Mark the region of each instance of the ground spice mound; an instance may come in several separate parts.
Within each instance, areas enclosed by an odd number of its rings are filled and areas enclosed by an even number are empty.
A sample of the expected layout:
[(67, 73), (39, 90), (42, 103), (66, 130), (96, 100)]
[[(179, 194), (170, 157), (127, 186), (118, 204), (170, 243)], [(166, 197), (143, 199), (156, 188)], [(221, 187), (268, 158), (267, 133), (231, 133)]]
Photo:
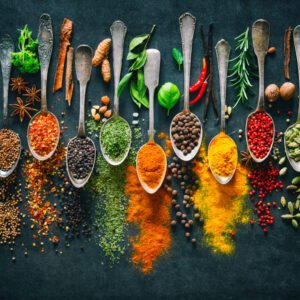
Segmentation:
[(247, 181), (247, 170), (239, 164), (234, 177), (227, 185), (220, 185), (214, 178), (209, 168), (207, 156), (206, 156), (204, 147), (202, 147), (199, 154), (200, 161), (195, 163), (194, 171), (198, 175), (200, 183), (198, 188), (193, 197), (195, 206), (199, 209), (204, 219), (203, 232), (204, 230), (204, 241), (208, 246), (212, 248), (215, 253), (232, 254), (235, 248), (232, 237), (235, 233), (237, 224), (248, 222), (248, 212), (245, 208), (245, 198), (247, 195), (248, 190)]
[(21, 147), (20, 140), (17, 134), (16, 135), (13, 131), (6, 129), (1, 129), (0, 132), (0, 170), (4, 171), (5, 172), (11, 169), (14, 164), (15, 164), (17, 159), (19, 155), (20, 147)]
[(30, 145), (35, 152), (39, 155), (43, 157), (48, 155), (56, 147), (59, 133), (59, 126), (56, 119), (54, 115), (50, 113), (41, 113), (33, 119), (33, 120), (30, 124), (29, 129), (29, 133), (28, 131), (30, 141)]
[(172, 142), (171, 141), (168, 135), (164, 132), (160, 132), (158, 135), (158, 137), (159, 139), (164, 141), (165, 145), (164, 146), (164, 150), (167, 158), (171, 156), (173, 152)]
[(169, 211), (171, 204), (171, 196), (163, 187), (154, 194), (150, 194), (146, 193), (140, 184), (136, 173), (136, 169), (132, 166), (129, 166), (127, 170), (127, 180), (125, 188), (126, 194), (129, 199), (129, 205), (127, 215), (127, 221), (136, 225), (140, 230), (137, 236), (131, 237), (131, 242), (133, 247), (133, 251), (131, 259), (134, 264), (141, 268), (142, 272), (148, 273), (153, 269), (153, 265), (157, 258), (166, 253), (170, 247), (171, 241), (170, 224), (171, 220), (170, 211)]
[(237, 147), (233, 140), (222, 131), (213, 139), (210, 145), (208, 152), (209, 162), (214, 173), (220, 176), (227, 177), (231, 175), (234, 171), (237, 163), (238, 155), (237, 151)]
[(149, 188), (153, 189), (157, 187), (161, 182), (164, 174), (165, 168), (165, 161), (166, 163), (165, 155), (163, 151), (160, 146), (153, 141), (149, 141), (148, 143), (141, 147), (138, 153), (137, 158), (137, 169), (139, 173), (140, 178)]

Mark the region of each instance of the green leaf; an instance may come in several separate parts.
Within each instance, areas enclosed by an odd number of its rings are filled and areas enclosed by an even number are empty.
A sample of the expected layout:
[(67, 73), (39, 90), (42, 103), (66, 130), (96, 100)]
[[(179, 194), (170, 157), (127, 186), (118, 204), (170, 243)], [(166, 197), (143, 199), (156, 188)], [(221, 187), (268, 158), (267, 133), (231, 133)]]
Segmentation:
[(183, 58), (182, 54), (180, 50), (176, 48), (173, 48), (172, 51), (172, 56), (174, 60), (175, 60), (178, 65), (178, 69), (180, 72), (181, 68), (183, 62)]
[(180, 92), (177, 86), (174, 84), (170, 82), (167, 83), (166, 83), (159, 89), (158, 96), (158, 101), (160, 105), (166, 109), (167, 109), (167, 114), (169, 115), (170, 110), (174, 107), (179, 100), (180, 98)]
[(124, 76), (119, 83), (117, 90), (117, 94), (119, 98), (123, 92), (125, 88), (129, 82), (133, 74), (134, 73), (130, 72), (125, 75)]
[(129, 51), (132, 51), (134, 49), (138, 46), (142, 44), (145, 40), (149, 38), (149, 34), (145, 34), (138, 36), (132, 39), (129, 45)]
[(133, 101), (140, 109), (141, 105), (146, 106), (144, 107), (149, 108), (149, 102), (147, 97), (146, 96), (146, 95), (141, 96), (138, 89), (137, 85), (134, 80), (132, 80), (130, 86), (130, 93)]
[(127, 60), (131, 60), (136, 59), (139, 55), (139, 53), (137, 53), (129, 52), (127, 56)]
[(144, 97), (146, 95), (147, 89), (146, 85), (145, 84), (144, 77), (144, 73), (140, 68), (137, 72), (137, 89), (139, 93), (140, 97)]
[(129, 71), (133, 71), (137, 70), (141, 68), (145, 65), (147, 58), (147, 53), (145, 49), (144, 51), (140, 53), (138, 57), (129, 69)]

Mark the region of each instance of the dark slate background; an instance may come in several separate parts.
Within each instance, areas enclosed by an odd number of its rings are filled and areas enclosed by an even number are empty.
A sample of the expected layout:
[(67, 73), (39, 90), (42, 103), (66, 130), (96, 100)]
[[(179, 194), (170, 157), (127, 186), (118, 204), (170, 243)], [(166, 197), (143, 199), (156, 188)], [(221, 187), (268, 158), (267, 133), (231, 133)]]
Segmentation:
[[(93, 241), (76, 241), (59, 257), (52, 250), (43, 256), (34, 250), (30, 250), (30, 256), (26, 259), (20, 249), (16, 250), (17, 264), (11, 263), (11, 255), (8, 249), (0, 248), (0, 299), (70, 299), (137, 298), (154, 299), (158, 298), (171, 299), (195, 298), (202, 299), (250, 299), (254, 298), (293, 299), (299, 298), (300, 254), (300, 240), (299, 233), (280, 221), (279, 213), (276, 213), (276, 224), (266, 238), (257, 226), (241, 226), (236, 237), (236, 252), (231, 256), (213, 255), (210, 249), (200, 245), (194, 250), (185, 240), (179, 229), (173, 236), (173, 242), (170, 252), (159, 260), (150, 276), (145, 276), (133, 267), (128, 260), (129, 255), (125, 256), (118, 265), (111, 268), (104, 264), (99, 249)], [(72, 19), (75, 25), (72, 43), (75, 47), (83, 43), (95, 48), (100, 40), (110, 35), (109, 28), (113, 21), (117, 19), (123, 20), (128, 28), (124, 55), (126, 55), (129, 41), (135, 35), (148, 32), (153, 24), (157, 24), (157, 29), (149, 46), (160, 49), (162, 55), (161, 74), (160, 82), (173, 81), (183, 90), (183, 74), (178, 72), (175, 64), (171, 58), (171, 48), (180, 46), (178, 17), (188, 10), (196, 16), (197, 22), (193, 51), (192, 82), (198, 77), (203, 54), (199, 30), (200, 24), (215, 23), (214, 45), (220, 38), (226, 38), (233, 47), (234, 39), (258, 18), (264, 18), (270, 21), (271, 27), (270, 45), (277, 47), (277, 54), (266, 59), (266, 83), (276, 82), (279, 86), (284, 80), (283, 73), (283, 36), (286, 26), (295, 26), (300, 23), (299, 13), (300, 5), (298, 1), (232, 1), (188, 1), (170, 0), (140, 1), (136, 0), (124, 1), (109, 0), (95, 1), (88, 0), (58, 1), (30, 1), (1, 0), (0, 34), (9, 33), (17, 40), (17, 28), (22, 28), (26, 23), (37, 34), (40, 14), (48, 12), (53, 18), (55, 40), (49, 79), (48, 104), (56, 114), (60, 116), (61, 111), (67, 110), (66, 122), (69, 126), (65, 139), (75, 135), (79, 108), (78, 84), (76, 84), (72, 107), (67, 109), (64, 101), (57, 103), (56, 96), (63, 97), (62, 92), (53, 96), (51, 92), (58, 51), (59, 29), (64, 17)], [(277, 130), (286, 130), (286, 112), (291, 109), (295, 112), (292, 121), (296, 119), (297, 103), (296, 95), (291, 103), (278, 102), (271, 111), (276, 123)], [(99, 70), (94, 69), (91, 82), (88, 88), (88, 96), (94, 103), (104, 94), (112, 95), (112, 83), (107, 88), (102, 83)], [(237, 129), (244, 128), (246, 116), (251, 111), (241, 107), (234, 114), (226, 130), (237, 140)], [(167, 130), (172, 116), (179, 111), (179, 105), (175, 108), (171, 117), (167, 118), (164, 111), (157, 106), (156, 111), (157, 120), (156, 127), (160, 130)], [(124, 94), (121, 103), (121, 113), (131, 121), (131, 115), (136, 109), (129, 98), (129, 94)], [(219, 130), (211, 110), (210, 119), (205, 126), (208, 141)], [(24, 146), (27, 147), (25, 136), (27, 125), (26, 121), (21, 127), (16, 119), (11, 119), (10, 124), (22, 137)], [(295, 62), (294, 48), (292, 49), (291, 76), (293, 82), (297, 82), (297, 68)], [(226, 97), (231, 105), (234, 101), (234, 92), (230, 88)], [(39, 75), (25, 78), (30, 82), (39, 84)], [(194, 110), (202, 119), (203, 105), (199, 104)], [(147, 111), (142, 111), (141, 121), (144, 117), (143, 128), (147, 127)], [(26, 243), (31, 243), (31, 232), (25, 234)], [(245, 149), (244, 141), (236, 141), (241, 149)], [(279, 201), (281, 194), (276, 194), (270, 199)], [(218, 95), (218, 76), (216, 75), (215, 87)], [(283, 114), (278, 117), (275, 112), (279, 107)], [(124, 59), (123, 74), (127, 71), (127, 63)], [(250, 99), (254, 107), (256, 102), (256, 95)], [(293, 176), (293, 171), (288, 171), (287, 180)], [(80, 252), (80, 246), (84, 242), (85, 252)], [(14, 101), (15, 95), (10, 94), (10, 104)], [(254, 89), (257, 95), (257, 83)], [(12, 75), (17, 75), (15, 69)]]

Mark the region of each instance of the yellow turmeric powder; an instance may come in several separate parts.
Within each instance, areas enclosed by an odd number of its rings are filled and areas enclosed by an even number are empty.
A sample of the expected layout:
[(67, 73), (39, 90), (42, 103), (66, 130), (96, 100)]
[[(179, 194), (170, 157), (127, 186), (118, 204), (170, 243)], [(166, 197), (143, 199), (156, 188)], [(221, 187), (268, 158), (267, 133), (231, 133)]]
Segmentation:
[(137, 161), (136, 163), (140, 178), (149, 188), (154, 189), (160, 184), (162, 180), (162, 176), (165, 174), (166, 162), (165, 156), (164, 152), (159, 145), (158, 145), (153, 141), (149, 141), (148, 143), (142, 146), (138, 153), (137, 157)]
[(201, 213), (204, 220), (204, 224), (203, 228), (204, 234), (204, 243), (213, 249), (215, 253), (231, 254), (235, 248), (232, 237), (232, 235), (236, 230), (237, 223), (246, 223), (250, 217), (248, 217), (249, 211), (245, 207), (245, 198), (248, 192), (247, 177), (247, 170), (242, 166), (238, 164), (235, 176), (227, 185), (219, 184), (214, 178), (209, 168), (207, 156), (205, 154), (205, 149), (203, 146), (200, 150), (199, 155), (200, 161), (195, 162), (194, 170), (199, 178), (200, 184), (193, 197), (194, 203)]
[(129, 205), (127, 215), (127, 221), (138, 226), (140, 230), (137, 236), (131, 237), (130, 240), (133, 246), (132, 260), (133, 264), (138, 265), (145, 274), (150, 272), (153, 268), (153, 264), (155, 260), (166, 252), (170, 248), (171, 240), (170, 226), (171, 218), (169, 209), (171, 205), (171, 194), (167, 192), (165, 188), (161, 187), (155, 194), (148, 194), (142, 187), (137, 177), (136, 170), (132, 165), (127, 168), (127, 180), (125, 188), (126, 195), (129, 199)]
[(234, 141), (222, 131), (212, 140), (212, 141), (208, 150), (208, 155), (209, 163), (214, 173), (220, 176), (225, 177), (231, 176), (236, 167), (237, 163), (238, 156), (237, 147)]

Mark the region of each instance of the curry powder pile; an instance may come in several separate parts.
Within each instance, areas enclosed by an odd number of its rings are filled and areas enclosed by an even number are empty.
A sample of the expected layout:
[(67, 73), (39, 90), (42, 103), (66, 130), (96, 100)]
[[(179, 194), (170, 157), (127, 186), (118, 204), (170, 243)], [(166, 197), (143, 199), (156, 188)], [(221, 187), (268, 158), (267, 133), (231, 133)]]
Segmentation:
[(195, 162), (194, 171), (199, 176), (200, 184), (193, 197), (195, 206), (201, 211), (204, 221), (203, 229), (204, 233), (204, 243), (208, 246), (212, 248), (215, 253), (229, 254), (233, 253), (235, 246), (231, 235), (235, 233), (237, 224), (248, 222), (248, 215), (249, 211), (245, 208), (245, 198), (247, 195), (249, 188), (247, 184), (247, 170), (242, 166), (238, 164), (235, 176), (228, 184), (224, 185), (219, 184), (214, 178), (209, 168), (207, 155), (206, 157), (204, 146), (200, 150), (199, 155), (200, 161)]
[(133, 247), (132, 260), (133, 264), (138, 266), (146, 274), (150, 272), (153, 268), (153, 265), (157, 258), (167, 252), (170, 247), (171, 241), (170, 224), (171, 220), (170, 211), (169, 211), (171, 204), (171, 196), (164, 187), (160, 189), (154, 194), (150, 194), (146, 193), (140, 184), (136, 173), (136, 169), (132, 166), (127, 167), (127, 180), (125, 188), (126, 194), (129, 199), (129, 205), (127, 215), (127, 221), (136, 225), (139, 229), (138, 235), (130, 238)]

